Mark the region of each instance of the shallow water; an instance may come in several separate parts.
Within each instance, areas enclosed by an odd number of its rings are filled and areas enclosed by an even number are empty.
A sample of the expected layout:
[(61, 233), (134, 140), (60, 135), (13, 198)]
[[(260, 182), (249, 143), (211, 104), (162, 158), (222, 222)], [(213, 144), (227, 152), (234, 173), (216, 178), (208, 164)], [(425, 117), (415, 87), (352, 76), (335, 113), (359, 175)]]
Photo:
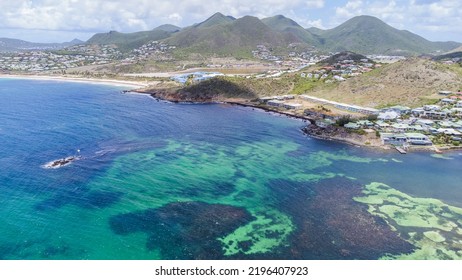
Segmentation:
[[(303, 259), (462, 258), (462, 155), (456, 151), (443, 158), (424, 153), (401, 155), (393, 152), (387, 153), (309, 138), (301, 133), (303, 122), (247, 108), (222, 105), (182, 105), (159, 102), (147, 96), (121, 93), (121, 88), (77, 83), (0, 79), (0, 224), (0, 259)], [(84, 158), (59, 169), (43, 169), (42, 165), (56, 159), (79, 154)]]

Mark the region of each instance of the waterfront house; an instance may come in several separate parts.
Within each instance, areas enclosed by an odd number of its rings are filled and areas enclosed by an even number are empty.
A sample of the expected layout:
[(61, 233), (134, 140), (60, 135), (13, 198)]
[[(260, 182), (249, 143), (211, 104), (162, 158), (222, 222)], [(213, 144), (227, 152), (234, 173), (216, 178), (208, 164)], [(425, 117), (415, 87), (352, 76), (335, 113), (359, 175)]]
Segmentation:
[(354, 122), (350, 122), (346, 124), (345, 123), (344, 127), (350, 129), (359, 129), (360, 127), (360, 125)]
[(276, 107), (280, 107), (283, 106), (284, 102), (280, 100), (271, 100), (266, 103), (270, 106)]
[(432, 143), (430, 139), (426, 135), (419, 133), (405, 133), (405, 135), (407, 139), (407, 143), (411, 144), (412, 145), (432, 145)]
[(259, 101), (265, 103), (269, 101), (274, 99), (274, 97), (261, 97), (260, 96)]
[(404, 146), (408, 144), (413, 145), (432, 145), (432, 143), (430, 139), (426, 135), (419, 133), (403, 133), (399, 134), (393, 133), (381, 133), (381, 135), (382, 143), (385, 144), (399, 146)]
[(316, 120), (315, 123), (318, 127), (325, 128), (334, 124), (335, 122), (333, 120), (329, 119), (319, 119), (321, 120)]
[(407, 141), (407, 137), (403, 134), (387, 133), (381, 133), (380, 135), (382, 142), (382, 144), (387, 145), (392, 145), (401, 146), (405, 145)]
[(302, 108), (302, 105), (298, 103), (286, 103), (282, 104), (283, 107), (287, 109), (298, 109)]

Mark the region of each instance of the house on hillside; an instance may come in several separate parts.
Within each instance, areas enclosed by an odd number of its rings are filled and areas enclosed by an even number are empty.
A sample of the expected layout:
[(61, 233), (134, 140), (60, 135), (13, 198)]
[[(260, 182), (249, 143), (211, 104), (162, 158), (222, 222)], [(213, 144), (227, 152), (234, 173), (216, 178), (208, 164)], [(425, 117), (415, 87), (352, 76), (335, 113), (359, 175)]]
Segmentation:
[(448, 105), (453, 104), (457, 102), (457, 100), (450, 98), (444, 98), (440, 100), (440, 103), (445, 104), (443, 105)]
[(383, 112), (379, 113), (378, 117), (376, 117), (380, 120), (393, 120), (398, 118), (400, 114), (394, 111), (385, 111), (387, 112)]
[(392, 111), (398, 113), (400, 115), (407, 114), (411, 112), (411, 108), (406, 106), (397, 105), (395, 106), (389, 107), (382, 110), (382, 112)]
[(360, 127), (360, 125), (354, 122), (350, 122), (346, 124), (345, 123), (344, 127), (350, 129), (359, 129)]

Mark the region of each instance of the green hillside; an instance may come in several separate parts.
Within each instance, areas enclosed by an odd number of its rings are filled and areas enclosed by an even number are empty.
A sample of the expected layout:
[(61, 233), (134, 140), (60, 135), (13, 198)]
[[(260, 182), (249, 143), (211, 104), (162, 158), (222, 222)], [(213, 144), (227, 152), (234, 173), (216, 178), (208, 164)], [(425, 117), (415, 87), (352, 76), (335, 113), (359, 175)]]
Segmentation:
[(392, 27), (377, 18), (369, 16), (358, 16), (347, 21), (339, 26), (329, 30), (318, 32), (322, 38), (322, 47), (331, 51), (351, 51), (363, 54), (399, 54), (403, 55), (429, 53), (439, 50), (446, 51), (455, 48), (461, 44), (453, 42), (431, 42), (417, 35), (405, 30), (399, 30)]
[(71, 42), (59, 43), (35, 43), (17, 39), (5, 38), (0, 38), (0, 52), (11, 52), (29, 50), (45, 50), (43, 49), (52, 50), (57, 50), (62, 49), (66, 47), (83, 43), (84, 42), (74, 38)]
[(282, 15), (278, 15), (276, 16), (262, 19), (261, 21), (269, 27), (274, 30), (280, 32), (293, 35), (296, 38), (302, 42), (316, 46), (320, 45), (319, 38), (315, 35), (304, 28), (294, 21)]
[(300, 42), (300, 40), (292, 36), (287, 36), (270, 28), (257, 18), (249, 16), (230, 21), (216, 23), (212, 25), (208, 24), (200, 24), (192, 27), (186, 28), (167, 39), (168, 43), (176, 46), (183, 52), (188, 52), (204, 54), (229, 55), (243, 58), (251, 56), (251, 52), (258, 44), (265, 44), (273, 46), (286, 46), (291, 43), (296, 42)]
[(236, 19), (230, 16), (226, 16), (218, 12), (219, 13), (216, 13), (207, 19), (205, 21), (195, 25), (194, 27), (199, 28), (203, 28), (210, 27), (216, 25), (224, 24), (229, 23), (235, 20)]
[(170, 37), (172, 33), (177, 32), (181, 28), (171, 25), (162, 25), (150, 31), (143, 31), (131, 33), (122, 33), (115, 31), (111, 31), (107, 33), (100, 33), (96, 34), (90, 38), (87, 42), (87, 44), (113, 44), (118, 46), (121, 51), (129, 51), (139, 47), (151, 41), (155, 41), (164, 39)]
[(292, 43), (299, 43), (314, 46), (323, 51), (339, 52), (344, 51), (350, 51), (365, 55), (370, 54), (411, 55), (429, 54), (439, 52), (444, 53), (461, 46), (458, 42), (432, 42), (408, 31), (394, 28), (377, 18), (370, 16), (361, 16), (355, 17), (332, 29), (324, 30), (314, 27), (305, 29), (296, 22), (282, 15), (265, 18), (261, 20), (255, 17), (247, 16), (237, 19), (217, 13), (202, 22), (182, 29), (172, 25), (163, 25), (153, 30), (131, 33), (121, 33), (113, 31), (94, 35), (87, 43), (92, 44), (115, 44), (123, 51), (128, 51), (154, 40), (164, 40), (169, 44), (177, 46), (175, 53), (177, 57), (188, 57), (192, 54), (227, 56), (233, 56), (239, 58), (251, 58), (251, 52), (258, 45), (263, 44), (276, 49), (282, 50)]

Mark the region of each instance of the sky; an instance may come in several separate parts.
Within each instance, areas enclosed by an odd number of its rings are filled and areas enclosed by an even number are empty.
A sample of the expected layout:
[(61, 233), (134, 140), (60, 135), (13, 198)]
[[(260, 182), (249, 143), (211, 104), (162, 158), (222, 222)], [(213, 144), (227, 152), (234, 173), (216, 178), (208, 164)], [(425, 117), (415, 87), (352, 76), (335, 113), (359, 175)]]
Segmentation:
[(205, 0), (0, 0), (0, 37), (15, 38), (35, 42), (65, 42), (75, 38), (86, 40), (96, 33), (114, 30), (121, 32), (132, 32), (152, 29), (162, 24), (168, 23), (184, 27), (203, 21), (216, 12), (220, 12), (238, 18), (249, 14), (261, 18), (282, 14), (294, 20), (304, 27), (332, 28), (355, 16), (362, 15), (375, 16), (396, 28), (408, 30), (432, 41), (455, 41), (462, 42), (462, 0), (341, 0), (337, 1), (329, 0)]

